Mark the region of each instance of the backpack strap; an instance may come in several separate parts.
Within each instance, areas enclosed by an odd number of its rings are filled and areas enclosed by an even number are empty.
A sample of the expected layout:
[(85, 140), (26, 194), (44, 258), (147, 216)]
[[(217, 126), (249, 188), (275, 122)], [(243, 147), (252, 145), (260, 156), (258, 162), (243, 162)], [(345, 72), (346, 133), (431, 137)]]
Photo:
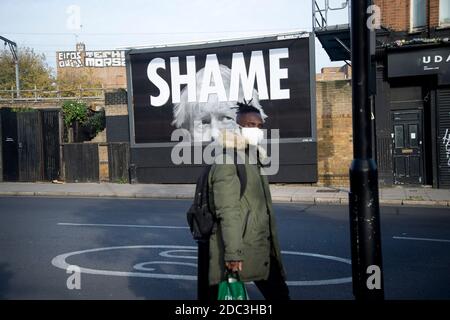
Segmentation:
[(247, 183), (247, 178), (246, 169), (244, 164), (241, 164), (235, 163), (236, 168), (238, 177), (240, 181), (240, 197), (241, 199), (245, 191)]
[[(245, 191), (247, 183), (247, 178), (245, 166), (241, 158), (236, 150), (234, 150), (234, 163), (236, 167), (237, 174), (240, 181), (240, 197), (241, 199)], [(238, 157), (240, 161), (238, 161)]]
[(205, 206), (209, 207), (208, 198), (208, 194), (209, 190), (208, 183), (209, 172), (210, 172), (212, 166), (208, 165), (205, 169), (203, 173), (200, 177), (201, 181), (200, 180), (197, 184), (198, 187), (201, 186), (203, 190), (197, 190), (196, 192), (196, 196), (200, 196), (198, 203), (200, 207), (204, 207)]

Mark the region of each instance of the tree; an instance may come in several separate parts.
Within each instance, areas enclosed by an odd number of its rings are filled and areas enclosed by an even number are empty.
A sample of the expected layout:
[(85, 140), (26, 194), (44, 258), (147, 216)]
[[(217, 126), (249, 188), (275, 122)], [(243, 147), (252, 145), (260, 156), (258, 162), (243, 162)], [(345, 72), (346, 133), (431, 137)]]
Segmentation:
[[(78, 96), (80, 87), (86, 89), (101, 88), (102, 83), (94, 74), (92, 70), (87, 68), (65, 68), (63, 69), (59, 69), (56, 81), (62, 96)], [(96, 92), (95, 90), (83, 91), (82, 96), (86, 96), (98, 94), (101, 94), (101, 92)]]
[[(35, 85), (39, 89), (44, 89), (48, 90), (52, 88), (52, 84), (54, 81), (52, 70), (47, 64), (45, 55), (35, 53), (33, 49), (28, 47), (18, 47), (19, 69), (19, 76), (20, 88), (21, 90), (34, 89)], [(13, 57), (10, 51), (6, 49), (0, 50), (0, 89), (11, 89), (11, 87), (16, 87), (15, 72), (15, 65)]]

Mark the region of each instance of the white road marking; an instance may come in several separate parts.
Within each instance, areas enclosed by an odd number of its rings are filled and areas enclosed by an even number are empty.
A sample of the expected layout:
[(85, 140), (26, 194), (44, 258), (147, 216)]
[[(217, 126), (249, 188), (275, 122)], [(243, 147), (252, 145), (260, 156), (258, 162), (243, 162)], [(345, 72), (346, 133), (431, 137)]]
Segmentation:
[(197, 250), (168, 250), (159, 253), (160, 256), (170, 258), (176, 258), (193, 259), (197, 259), (197, 255), (193, 256), (188, 256), (174, 255), (171, 253), (176, 252), (195, 252), (195, 254)]
[[(135, 245), (133, 246), (121, 246), (97, 248), (71, 252), (59, 255), (52, 259), (52, 265), (58, 268), (65, 270), (71, 265), (65, 261), (70, 257), (86, 253), (114, 250), (133, 249), (169, 249), (158, 254), (161, 256), (175, 258), (193, 259), (196, 256), (184, 256), (170, 255), (174, 252), (189, 252), (196, 253), (198, 247), (194, 246), (158, 245)], [(186, 280), (197, 281), (197, 276), (190, 275), (168, 274), (141, 272), (133, 272), (105, 270), (86, 268), (80, 266), (80, 271), (83, 273), (98, 275), (133, 277), (137, 277), (178, 280)], [(313, 286), (352, 283), (352, 277), (344, 277), (342, 278), (337, 278), (318, 280), (286, 281), (287, 285), (292, 286)], [(339, 257), (319, 254), (293, 251), (281, 251), (282, 254), (314, 257), (344, 263), (350, 265), (352, 260)], [(164, 264), (176, 264), (193, 267), (197, 265), (193, 263), (158, 261), (152, 261), (135, 264), (134, 269), (141, 271), (151, 271), (155, 269), (151, 268), (146, 268), (144, 265), (161, 263)], [(248, 284), (254, 284), (252, 281)]]
[[(337, 284), (352, 283), (352, 277), (346, 277), (344, 278), (340, 278), (320, 280), (314, 280), (292, 281), (286, 281), (287, 286), (311, 286), (324, 285)], [(346, 264), (351, 265), (351, 260), (349, 259), (334, 256), (311, 253), (292, 251), (281, 251), (281, 253), (286, 254), (305, 256), (320, 258), (334, 261), (341, 262)]]
[[(134, 246), (127, 246), (105, 247), (71, 252), (59, 255), (52, 259), (52, 264), (56, 267), (66, 270), (70, 265), (65, 261), (69, 257), (85, 253), (105, 251), (110, 250), (133, 249), (138, 249), (147, 248), (151, 249), (155, 248), (174, 249), (191, 249), (195, 250), (197, 247), (188, 246), (160, 245), (138, 245)], [(196, 280), (198, 276), (193, 276), (173, 274), (159, 274), (155, 273), (133, 272), (105, 270), (86, 268), (80, 266), (80, 271), (83, 273), (98, 275), (118, 276), (129, 277), (136, 277), (153, 278), (164, 279), (187, 280)]]
[(58, 225), (69, 226), (85, 226), (112, 227), (119, 227), (140, 228), (153, 228), (174, 229), (189, 229), (189, 227), (185, 226), (168, 226), (148, 225), (141, 225), (121, 224), (93, 224), (73, 223), (58, 223)]
[(441, 242), (450, 242), (450, 240), (444, 239), (440, 239), (426, 238), (408, 237), (394, 236), (393, 239), (406, 240), (426, 241)]
[(133, 269), (141, 271), (154, 271), (155, 269), (156, 268), (151, 268), (145, 266), (147, 265), (153, 264), (158, 264), (175, 265), (190, 266), (196, 268), (197, 268), (197, 264), (193, 263), (180, 262), (164, 261), (149, 261), (151, 262), (147, 262), (139, 263), (133, 266)]

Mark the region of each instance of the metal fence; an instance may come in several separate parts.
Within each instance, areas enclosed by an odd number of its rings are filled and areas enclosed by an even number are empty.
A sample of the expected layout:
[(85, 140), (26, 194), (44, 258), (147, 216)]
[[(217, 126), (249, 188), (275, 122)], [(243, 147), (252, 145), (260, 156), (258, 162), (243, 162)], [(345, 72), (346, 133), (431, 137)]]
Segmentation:
[(57, 87), (53, 90), (41, 89), (36, 88), (32, 89), (24, 89), (20, 90), (20, 96), (18, 96), (15, 88), (11, 86), (11, 89), (0, 89), (0, 101), (9, 102), (22, 102), (29, 101), (33, 102), (46, 101), (60, 101), (76, 99), (95, 100), (103, 100), (106, 89), (103, 85), (99, 88), (86, 88), (80, 87), (76, 89), (66, 89), (62, 90)]

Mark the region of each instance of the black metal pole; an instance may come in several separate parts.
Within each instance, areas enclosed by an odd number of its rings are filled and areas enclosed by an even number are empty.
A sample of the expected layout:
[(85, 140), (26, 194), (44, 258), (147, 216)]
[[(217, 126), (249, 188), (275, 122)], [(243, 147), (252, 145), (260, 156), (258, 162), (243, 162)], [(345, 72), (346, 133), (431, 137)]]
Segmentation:
[(372, 141), (371, 100), (369, 94), (369, 78), (371, 70), (370, 43), (370, 30), (367, 24), (369, 16), (367, 12), (368, 7), (372, 2), (368, 0), (351, 0), (351, 41), (352, 79), (353, 149), (354, 157), (350, 169), (350, 182), (349, 205), (351, 242), (353, 290), (354, 295), (357, 300), (379, 300), (384, 299), (384, 291), (379, 213), (378, 176), (377, 166), (372, 153)]

